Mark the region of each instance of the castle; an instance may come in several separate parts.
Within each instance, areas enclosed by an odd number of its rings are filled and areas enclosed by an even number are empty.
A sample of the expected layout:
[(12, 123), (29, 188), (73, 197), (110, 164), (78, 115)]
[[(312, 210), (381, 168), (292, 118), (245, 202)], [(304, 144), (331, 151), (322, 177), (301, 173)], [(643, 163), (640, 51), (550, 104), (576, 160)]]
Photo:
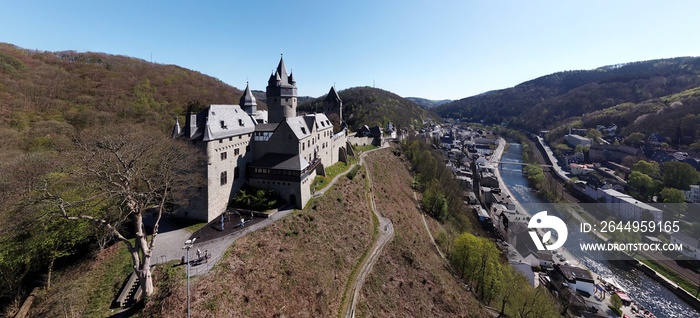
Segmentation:
[(317, 175), (325, 175), (325, 168), (340, 161), (347, 162), (347, 128), (335, 133), (330, 118), (336, 118), (342, 123), (342, 101), (332, 86), (324, 102), (324, 112), (297, 116), (297, 87), (293, 75), (288, 73), (282, 57), (276, 70), (269, 78), (266, 93), (268, 108), (267, 112), (258, 110), (256, 100), (248, 85), (238, 105), (211, 105), (197, 114), (189, 113), (182, 129), (177, 118), (172, 134), (173, 138), (184, 138), (207, 154), (207, 184), (201, 187), (199, 195), (191, 198), (176, 214), (182, 217), (210, 221), (226, 211), (230, 199), (246, 183), (254, 187), (269, 189), (275, 191), (290, 204), (297, 208), (303, 208), (312, 196), (311, 184)]

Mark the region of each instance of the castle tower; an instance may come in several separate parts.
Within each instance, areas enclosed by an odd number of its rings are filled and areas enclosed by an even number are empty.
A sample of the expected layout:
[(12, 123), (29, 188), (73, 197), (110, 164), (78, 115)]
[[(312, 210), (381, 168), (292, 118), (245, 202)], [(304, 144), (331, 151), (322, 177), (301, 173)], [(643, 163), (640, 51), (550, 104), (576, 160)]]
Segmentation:
[(268, 109), (269, 123), (280, 123), (286, 118), (296, 117), (297, 97), (297, 89), (295, 81), (292, 74), (287, 75), (287, 71), (282, 56), (275, 72), (270, 77), (266, 91)]
[(242, 109), (247, 113), (251, 115), (255, 115), (257, 108), (256, 98), (253, 95), (249, 87), (249, 86), (248, 82), (245, 90), (239, 101), (239, 104)]
[(338, 118), (338, 123), (343, 122), (342, 115), (342, 101), (336, 91), (334, 86), (332, 86), (329, 92), (323, 102), (323, 113), (330, 118), (337, 116)]

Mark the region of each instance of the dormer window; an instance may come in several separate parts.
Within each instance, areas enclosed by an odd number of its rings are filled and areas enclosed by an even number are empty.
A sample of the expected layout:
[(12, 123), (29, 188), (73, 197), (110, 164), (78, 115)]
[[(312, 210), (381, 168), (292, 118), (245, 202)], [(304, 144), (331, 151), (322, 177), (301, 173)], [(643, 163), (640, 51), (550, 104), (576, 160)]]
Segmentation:
[(222, 129), (227, 129), (227, 127), (225, 123), (225, 121), (221, 120), (220, 123)]
[(306, 134), (306, 129), (303, 127), (301, 127), (302, 133), (305, 134)]
[(242, 119), (238, 119), (239, 123), (240, 126), (244, 126), (243, 120)]

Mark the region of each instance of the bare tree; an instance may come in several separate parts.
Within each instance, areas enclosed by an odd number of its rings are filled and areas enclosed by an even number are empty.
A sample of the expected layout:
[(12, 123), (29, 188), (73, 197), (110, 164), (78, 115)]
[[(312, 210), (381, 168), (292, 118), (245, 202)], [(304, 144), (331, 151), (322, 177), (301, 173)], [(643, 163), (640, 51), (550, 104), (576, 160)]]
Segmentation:
[[(151, 273), (151, 260), (161, 218), (166, 211), (168, 204), (188, 196), (190, 190), (196, 188), (204, 175), (201, 169), (206, 166), (203, 155), (192, 147), (182, 142), (172, 140), (165, 134), (159, 131), (151, 131), (139, 126), (123, 126), (106, 129), (81, 132), (77, 142), (79, 151), (75, 156), (74, 170), (68, 173), (69, 187), (64, 184), (62, 189), (71, 188), (73, 193), (81, 191), (79, 199), (68, 200), (49, 186), (46, 190), (47, 197), (55, 204), (61, 216), (70, 220), (86, 220), (94, 222), (110, 231), (116, 240), (124, 243), (131, 255), (133, 269), (139, 280), (142, 290), (147, 297), (153, 294), (154, 288)], [(153, 213), (156, 220), (150, 238), (144, 224), (144, 216), (148, 213)], [(132, 234), (135, 241), (129, 241)]]

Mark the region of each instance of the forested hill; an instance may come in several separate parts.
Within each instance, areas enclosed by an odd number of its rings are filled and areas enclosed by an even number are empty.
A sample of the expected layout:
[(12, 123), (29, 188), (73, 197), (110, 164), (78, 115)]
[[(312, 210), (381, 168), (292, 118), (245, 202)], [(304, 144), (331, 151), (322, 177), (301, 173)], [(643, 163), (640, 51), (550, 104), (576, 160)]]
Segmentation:
[(700, 57), (681, 57), (677, 58), (638, 62), (602, 67), (592, 70), (566, 71), (537, 78), (520, 84), (514, 87), (490, 92), (466, 98), (431, 109), (445, 118), (461, 118), (468, 121), (483, 121), (490, 124), (499, 124), (505, 121), (515, 126), (533, 131), (549, 128), (569, 118), (580, 116), (628, 102), (637, 103), (675, 94), (700, 86)]
[(431, 100), (423, 98), (417, 97), (404, 97), (407, 99), (417, 104), (422, 107), (427, 109), (445, 104), (450, 102), (453, 101), (448, 99), (438, 100)]
[[(372, 126), (377, 125), (384, 126), (389, 122), (394, 123), (397, 128), (409, 127), (415, 124), (422, 125), (422, 120), (429, 118), (437, 118), (436, 115), (422, 108), (415, 103), (391, 92), (375, 88), (367, 87), (354, 87), (337, 92), (343, 103), (343, 118), (352, 130), (356, 129), (364, 125)], [(323, 102), (326, 96), (322, 96), (311, 101), (299, 105), (299, 111), (315, 111), (319, 112), (322, 110)]]
[[(74, 129), (82, 129), (94, 125), (120, 121), (157, 125), (169, 131), (176, 115), (184, 115), (189, 104), (205, 105), (212, 103), (222, 104), (226, 103), (237, 104), (242, 92), (212, 77), (174, 65), (163, 65), (134, 58), (98, 53), (78, 53), (73, 51), (49, 52), (23, 49), (9, 44), (0, 43), (0, 130), (5, 141), (0, 143), (0, 153), (7, 153), (11, 150), (26, 150), (41, 137), (58, 138)], [(49, 145), (60, 140), (44, 140), (43, 145)]]

